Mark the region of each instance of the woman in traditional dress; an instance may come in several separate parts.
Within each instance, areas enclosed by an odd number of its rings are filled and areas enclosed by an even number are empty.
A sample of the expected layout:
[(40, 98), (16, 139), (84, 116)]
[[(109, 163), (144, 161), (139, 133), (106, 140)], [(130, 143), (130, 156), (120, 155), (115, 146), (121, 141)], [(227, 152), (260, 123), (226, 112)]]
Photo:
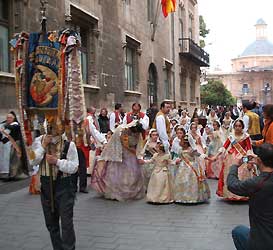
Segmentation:
[(176, 129), (176, 136), (173, 141), (171, 149), (171, 153), (172, 159), (174, 159), (178, 157), (178, 153), (179, 153), (181, 147), (180, 144), (181, 139), (183, 139), (186, 133), (183, 127), (182, 126), (178, 126)]
[(23, 140), (22, 141), (22, 136), (19, 123), (14, 112), (12, 110), (7, 116), (6, 121), (2, 122), (0, 125), (0, 173), (5, 180), (23, 179), (28, 177), (28, 166), (26, 153)]
[(196, 149), (200, 154), (204, 154), (206, 149), (206, 145), (203, 139), (198, 130), (198, 126), (194, 121), (192, 124), (191, 122), (189, 133), (189, 141), (190, 145), (194, 150)]
[[(222, 132), (220, 123), (218, 121), (214, 121), (212, 125), (214, 130), (212, 133), (211, 140), (208, 147), (208, 155), (210, 158), (213, 157), (218, 154), (218, 153), (224, 142), (224, 137), (223, 132)], [(218, 179), (219, 177), (220, 171), (222, 167), (223, 157), (221, 154), (215, 161), (207, 161), (206, 164), (206, 172), (207, 178), (214, 179)]]
[(212, 141), (213, 127), (209, 125), (206, 125), (204, 131), (203, 136), (202, 134), (203, 141), (204, 141), (207, 148), (208, 148), (211, 141)]
[(171, 203), (173, 202), (173, 186), (172, 182), (173, 182), (171, 174), (169, 168), (170, 164), (172, 164), (171, 158), (169, 153), (165, 153), (164, 147), (162, 143), (160, 142), (156, 145), (156, 149), (158, 153), (155, 154), (152, 159), (144, 161), (145, 162), (153, 162), (155, 166), (154, 170), (153, 171), (148, 185), (147, 194), (147, 201), (153, 203), (158, 203), (162, 204)]
[[(97, 150), (90, 150), (92, 154), (92, 156), (90, 153), (90, 163), (93, 162), (93, 164), (90, 164), (89, 169), (89, 171), (91, 175), (91, 188), (92, 188), (99, 194), (103, 195), (105, 190), (105, 184), (106, 166), (106, 162), (103, 160), (101, 160), (101, 155), (100, 157), (101, 151), (101, 147), (97, 148), (95, 149)], [(95, 152), (99, 152), (97, 154), (93, 153)]]
[(218, 116), (216, 114), (215, 110), (212, 109), (210, 112), (210, 113), (207, 117), (207, 124), (212, 125), (214, 121), (215, 121), (219, 120)]
[(174, 184), (174, 198), (175, 202), (180, 203), (196, 203), (207, 202), (210, 198), (210, 190), (206, 180), (205, 173), (201, 165), (200, 159), (205, 159), (206, 155), (202, 154), (201, 156), (196, 150), (191, 149), (187, 136), (186, 135), (182, 141), (181, 139), (181, 148), (179, 154), (179, 158), (176, 159), (176, 164), (178, 165), (178, 169), (175, 177)]
[(190, 124), (191, 123), (189, 123), (187, 118), (181, 118), (180, 123), (180, 127), (181, 125), (187, 134), (189, 129)]
[[(217, 195), (224, 198), (226, 200), (234, 200), (243, 201), (248, 200), (248, 198), (239, 196), (232, 193), (227, 189), (227, 178), (229, 171), (230, 167), (235, 164), (236, 158), (239, 158), (248, 154), (252, 154), (253, 152), (250, 138), (248, 134), (244, 132), (244, 125), (243, 120), (239, 119), (234, 122), (233, 127), (234, 131), (231, 133), (221, 149), (220, 149), (218, 154), (212, 159), (216, 159), (224, 153), (224, 157), (222, 167), (219, 178), (218, 183)], [(238, 170), (238, 175), (240, 180), (244, 180), (253, 177), (256, 173), (248, 170), (246, 162), (240, 166)]]
[(91, 187), (99, 194), (103, 195), (105, 191), (105, 182), (106, 168), (107, 170), (105, 161), (100, 159), (100, 156), (96, 156), (96, 158), (93, 170), (91, 177)]
[(184, 124), (187, 124), (189, 126), (191, 122), (191, 119), (188, 115), (186, 110), (182, 110), (180, 120), (180, 124), (183, 125), (182, 123), (182, 119), (185, 119), (186, 123)]
[[(105, 190), (104, 194), (105, 198), (121, 201), (141, 199), (145, 196), (144, 178), (142, 169), (138, 162), (137, 156), (140, 156), (143, 140), (143, 128), (148, 128), (149, 122), (146, 125), (146, 120), (136, 119), (129, 123), (120, 125), (119, 127), (115, 129), (114, 133), (102, 152), (100, 160), (107, 162), (105, 166), (107, 168), (104, 180), (105, 182)], [(145, 125), (141, 123), (145, 121)]]
[(225, 113), (225, 116), (222, 122), (222, 128), (224, 133), (225, 139), (226, 140), (231, 131), (230, 131), (232, 127), (233, 120), (232, 120), (230, 111), (229, 111)]
[(170, 140), (173, 141), (173, 140), (176, 136), (176, 129), (179, 125), (179, 124), (178, 120), (173, 118), (170, 122), (171, 122), (171, 136)]
[[(143, 158), (143, 160), (148, 160), (152, 159), (152, 158), (156, 152), (156, 148), (158, 140), (159, 137), (157, 132), (156, 129), (150, 129), (148, 139), (144, 147), (142, 152)], [(145, 190), (147, 190), (148, 184), (153, 170), (155, 166), (153, 162), (147, 162), (142, 165), (143, 171), (144, 176)]]
[[(106, 162), (102, 159), (100, 154), (98, 154), (95, 159), (94, 167), (92, 171), (91, 178), (91, 188), (93, 188), (98, 194), (103, 195), (104, 195), (105, 189), (105, 179), (107, 167)], [(113, 132), (111, 130), (107, 132), (106, 137), (107, 143), (109, 142), (112, 136)], [(106, 145), (105, 143), (104, 147)]]
[(201, 135), (203, 134), (204, 130), (203, 126), (204, 125), (200, 124), (200, 121), (198, 117), (194, 117), (192, 120), (192, 122), (189, 126), (188, 133), (190, 130), (191, 124), (194, 123), (197, 125), (197, 133)]
[[(202, 155), (206, 153), (206, 145), (202, 137), (198, 131), (198, 129), (197, 124), (193, 122), (192, 124), (191, 122), (190, 129), (188, 135), (188, 137), (189, 143), (192, 149), (197, 151), (198, 153)], [(200, 159), (200, 163), (201, 165), (203, 170), (205, 171), (205, 161), (203, 158), (201, 161)]]
[[(182, 126), (178, 126), (176, 129), (176, 133), (177, 135), (174, 139), (173, 144), (172, 142), (171, 153), (171, 157), (173, 160), (177, 158), (181, 148), (180, 143), (183, 139), (186, 134), (186, 133)], [(171, 170), (172, 178), (174, 178), (177, 170), (177, 166), (174, 164), (173, 164), (169, 166), (170, 172)]]

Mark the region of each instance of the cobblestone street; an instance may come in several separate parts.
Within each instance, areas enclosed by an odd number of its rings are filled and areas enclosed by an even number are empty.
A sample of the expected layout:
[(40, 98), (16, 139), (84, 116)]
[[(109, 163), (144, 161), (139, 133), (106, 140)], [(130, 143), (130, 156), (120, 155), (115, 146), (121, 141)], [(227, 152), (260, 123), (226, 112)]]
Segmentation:
[[(77, 249), (100, 250), (104, 249), (121, 250), (184, 250), (227, 250), (234, 249), (230, 232), (234, 225), (248, 223), (248, 204), (229, 203), (221, 201), (214, 195), (217, 181), (210, 181), (211, 190), (213, 195), (211, 202), (207, 204), (186, 206), (173, 204), (169, 205), (148, 205), (144, 200), (124, 203), (101, 199), (92, 191), (87, 194), (78, 194), (75, 209), (75, 225), (77, 240)], [(0, 218), (1, 222), (0, 233), (0, 241), (1, 249), (6, 250), (24, 249), (28, 250), (51, 249), (50, 238), (45, 226), (40, 203), (39, 196), (32, 196), (27, 193), (27, 187), (16, 192), (0, 195)]]

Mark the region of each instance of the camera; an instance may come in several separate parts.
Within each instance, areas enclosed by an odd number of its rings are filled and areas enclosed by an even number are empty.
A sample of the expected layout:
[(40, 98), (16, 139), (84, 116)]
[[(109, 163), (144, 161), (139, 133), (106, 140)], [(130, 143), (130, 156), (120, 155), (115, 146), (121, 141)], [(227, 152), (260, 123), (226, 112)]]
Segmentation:
[(248, 156), (244, 156), (242, 159), (243, 163), (248, 163), (249, 161), (249, 160)]
[(131, 116), (132, 120), (139, 120), (139, 118), (137, 114), (134, 114)]

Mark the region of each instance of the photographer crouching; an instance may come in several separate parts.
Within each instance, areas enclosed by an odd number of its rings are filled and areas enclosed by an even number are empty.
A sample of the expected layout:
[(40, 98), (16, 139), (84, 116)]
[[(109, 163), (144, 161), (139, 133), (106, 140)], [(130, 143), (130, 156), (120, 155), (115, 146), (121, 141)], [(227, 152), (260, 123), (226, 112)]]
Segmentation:
[[(232, 231), (233, 240), (237, 250), (273, 250), (273, 145), (266, 143), (258, 147), (257, 156), (249, 156), (238, 161), (238, 165), (233, 165), (230, 170), (227, 180), (228, 190), (240, 196), (245, 196), (249, 197), (249, 212), (250, 228), (242, 225), (235, 227)], [(260, 175), (243, 181), (238, 180), (238, 167), (244, 162), (248, 162), (248, 168), (250, 169), (257, 165), (260, 171)]]

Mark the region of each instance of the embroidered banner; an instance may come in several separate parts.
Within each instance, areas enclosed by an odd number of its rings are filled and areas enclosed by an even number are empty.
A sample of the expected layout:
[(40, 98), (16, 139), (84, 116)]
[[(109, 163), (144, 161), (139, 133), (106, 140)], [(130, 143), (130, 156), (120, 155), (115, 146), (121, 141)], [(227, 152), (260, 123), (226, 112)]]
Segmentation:
[(27, 63), (27, 104), (28, 108), (56, 109), (58, 108), (58, 90), (59, 86), (58, 74), (60, 63), (60, 58), (61, 54), (60, 49), (60, 43), (56, 41), (50, 41), (47, 35), (42, 38), (40, 33), (31, 33), (29, 36), (29, 43)]

